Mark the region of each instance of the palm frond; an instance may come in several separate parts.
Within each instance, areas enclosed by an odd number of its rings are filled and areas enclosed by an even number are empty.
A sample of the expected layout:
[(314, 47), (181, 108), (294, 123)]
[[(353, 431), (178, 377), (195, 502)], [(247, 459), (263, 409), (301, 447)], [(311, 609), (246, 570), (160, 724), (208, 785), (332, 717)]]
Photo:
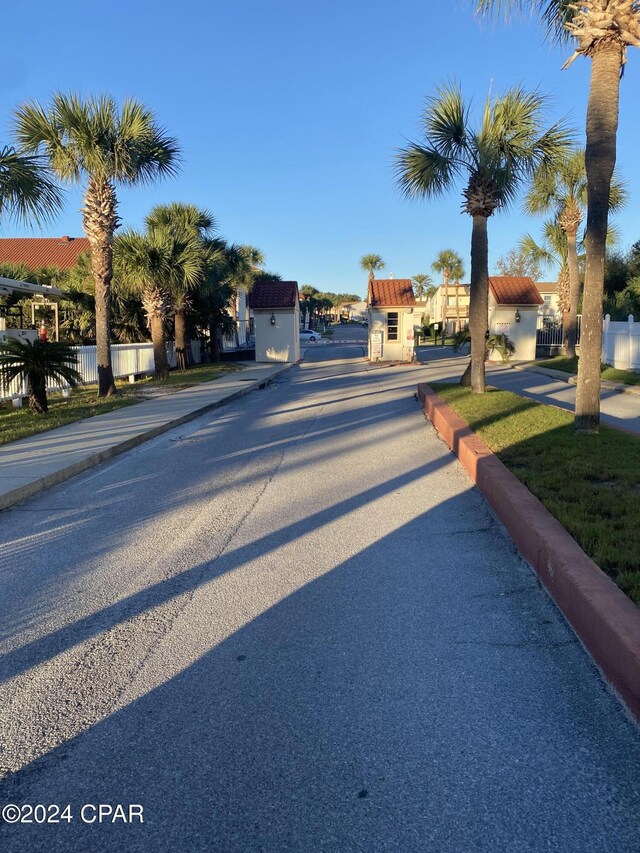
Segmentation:
[(454, 178), (461, 173), (460, 165), (434, 148), (426, 148), (416, 143), (400, 150), (397, 157), (396, 166), (396, 173), (398, 184), (403, 194), (409, 198), (413, 198), (422, 196), (433, 197), (442, 195), (449, 191)]

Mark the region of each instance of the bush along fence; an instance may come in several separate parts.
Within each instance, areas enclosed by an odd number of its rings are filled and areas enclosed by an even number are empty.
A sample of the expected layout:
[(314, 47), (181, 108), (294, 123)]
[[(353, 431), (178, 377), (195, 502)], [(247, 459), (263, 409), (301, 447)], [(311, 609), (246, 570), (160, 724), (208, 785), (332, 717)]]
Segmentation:
[(611, 321), (609, 313), (604, 317), (603, 332), (602, 361), (618, 369), (637, 371), (640, 370), (640, 324), (635, 323), (633, 315), (629, 315), (627, 321)]
[[(139, 344), (120, 344), (111, 346), (113, 372), (115, 378), (131, 377), (132, 381), (135, 376), (152, 374), (154, 370), (153, 343), (141, 343)], [(82, 376), (83, 384), (93, 384), (98, 382), (96, 346), (79, 346), (72, 348), (78, 357), (76, 368)], [(16, 380), (5, 388), (0, 379), (0, 400), (6, 400), (10, 399), (19, 400), (27, 395), (25, 384)], [(194, 339), (191, 344), (195, 364), (201, 363), (201, 348), (200, 341)], [(176, 367), (175, 346), (174, 342), (168, 342), (167, 349), (170, 367)], [(65, 390), (59, 385), (50, 385), (46, 391)]]

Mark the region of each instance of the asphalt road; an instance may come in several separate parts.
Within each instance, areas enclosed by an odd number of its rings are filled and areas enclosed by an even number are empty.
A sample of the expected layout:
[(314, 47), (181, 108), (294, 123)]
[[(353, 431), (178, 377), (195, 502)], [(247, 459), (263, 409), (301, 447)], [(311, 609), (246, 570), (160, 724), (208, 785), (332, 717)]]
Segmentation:
[[(307, 361), (277, 382), (0, 515), (0, 675), (2, 804), (57, 804), (72, 819), (53, 824), (0, 825), (1, 851), (460, 851), (639, 851), (640, 845), (640, 736), (445, 445), (424, 420), (412, 396), (416, 382), (437, 373), (437, 367), (369, 367), (356, 342), (307, 347)], [(145, 823), (123, 823), (97, 820), (96, 805), (141, 804)]]

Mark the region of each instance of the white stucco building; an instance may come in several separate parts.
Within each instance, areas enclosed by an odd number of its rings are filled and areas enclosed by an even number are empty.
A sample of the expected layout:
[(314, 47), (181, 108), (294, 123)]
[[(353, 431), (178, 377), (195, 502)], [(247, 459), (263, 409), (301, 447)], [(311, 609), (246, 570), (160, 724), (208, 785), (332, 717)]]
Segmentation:
[(419, 317), (415, 314), (416, 302), (410, 279), (370, 279), (368, 286), (367, 304), (368, 312), (368, 356), (371, 361), (412, 361), (414, 353), (414, 324), (419, 324)]
[(534, 361), (536, 353), (536, 336), (538, 312), (544, 301), (531, 277), (518, 277), (500, 276), (498, 277), (489, 277), (489, 329), (492, 334), (506, 334), (517, 348), (512, 358), (517, 361)]
[(262, 280), (255, 283), (250, 295), (250, 306), (253, 311), (254, 319), (256, 362), (275, 362), (294, 363), (300, 360), (300, 314), (298, 284), (294, 281), (268, 281)]

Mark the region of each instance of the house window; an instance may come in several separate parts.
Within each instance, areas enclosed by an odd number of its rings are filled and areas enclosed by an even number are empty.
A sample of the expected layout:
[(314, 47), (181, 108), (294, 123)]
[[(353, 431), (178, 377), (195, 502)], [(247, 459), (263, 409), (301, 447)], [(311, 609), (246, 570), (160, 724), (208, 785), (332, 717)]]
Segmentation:
[(398, 341), (398, 312), (387, 312), (387, 341)]
[(551, 304), (552, 298), (551, 294), (547, 294), (543, 296), (544, 304), (548, 306)]

